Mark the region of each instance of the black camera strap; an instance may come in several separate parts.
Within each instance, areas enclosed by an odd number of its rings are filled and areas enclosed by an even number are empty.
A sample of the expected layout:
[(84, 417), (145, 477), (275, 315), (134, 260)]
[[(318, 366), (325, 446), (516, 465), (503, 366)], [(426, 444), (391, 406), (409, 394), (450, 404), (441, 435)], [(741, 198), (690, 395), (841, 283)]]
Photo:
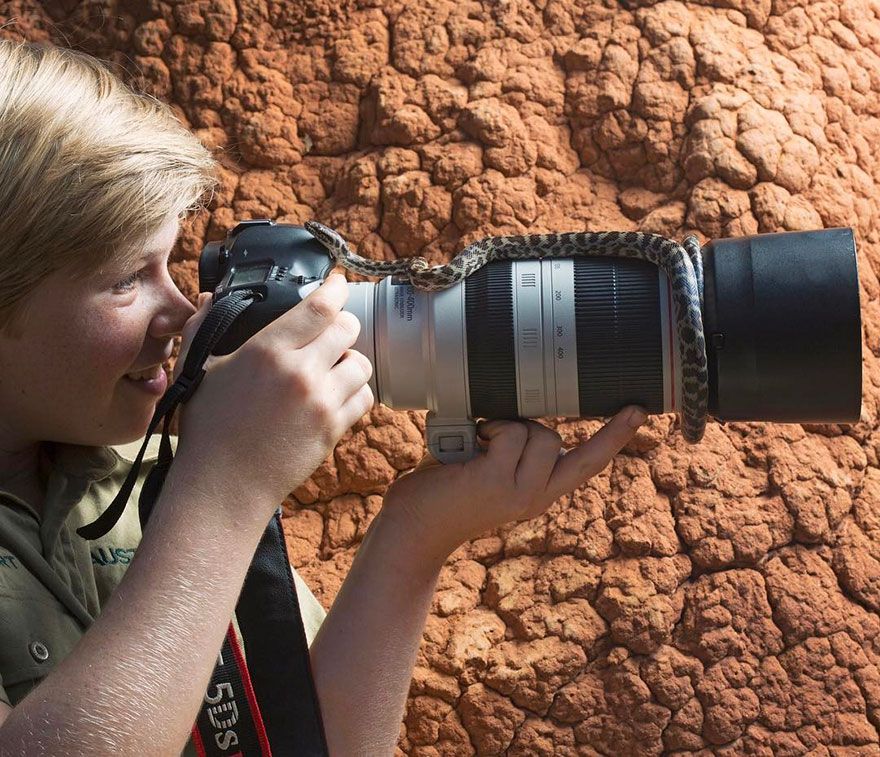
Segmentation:
[[(268, 757), (273, 754), (295, 757), (327, 757), (328, 752), (318, 700), (310, 664), (308, 645), (283, 533), (280, 507), (267, 525), (249, 568), (235, 609), (235, 622), (231, 622), (191, 737), (200, 755), (215, 756)], [(79, 535), (90, 540), (105, 535), (120, 518), (131, 496), (150, 438), (160, 420), (164, 419), (158, 459), (143, 485), (139, 501), (139, 518), (144, 528), (173, 461), (169, 425), (178, 404), (187, 402), (205, 375), (204, 364), (211, 351), (234, 321), (260, 296), (249, 290), (235, 290), (215, 303), (201, 325), (190, 346), (181, 374), (159, 401), (139, 453), (123, 485), (113, 502), (95, 521), (76, 530)]]

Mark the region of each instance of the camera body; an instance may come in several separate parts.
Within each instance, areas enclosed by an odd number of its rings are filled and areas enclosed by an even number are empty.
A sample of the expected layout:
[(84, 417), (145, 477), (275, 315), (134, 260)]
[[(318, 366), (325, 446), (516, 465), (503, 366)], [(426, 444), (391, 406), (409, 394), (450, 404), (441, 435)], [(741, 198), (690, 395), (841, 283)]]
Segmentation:
[(199, 288), (201, 292), (212, 292), (216, 301), (239, 289), (248, 289), (258, 293), (261, 299), (250, 306), (231, 326), (213, 350), (215, 355), (225, 355), (233, 352), (264, 327), (299, 303), (308, 293), (319, 286), (334, 266), (334, 262), (322, 245), (305, 228), (287, 224), (278, 224), (266, 218), (239, 222), (223, 242), (208, 242), (199, 260)]
[[(228, 234), (224, 242), (208, 242), (199, 259), (199, 292), (212, 292), (215, 302), (240, 288), (255, 291), (260, 299), (245, 310), (233, 323), (211, 352), (217, 355), (230, 354), (268, 324), (295, 306), (320, 285), (336, 264), (321, 243), (302, 227), (289, 224), (280, 224), (268, 219), (256, 219), (239, 222)], [(478, 452), (476, 422), (471, 418), (455, 412), (452, 417), (431, 408), (426, 416), (426, 444), (432, 455), (442, 463), (465, 462)], [(361, 350), (375, 363), (372, 334), (364, 330), (355, 347)], [(355, 311), (362, 323), (370, 317), (369, 306), (356, 297), (362, 308)], [(370, 383), (378, 402), (379, 397), (375, 375)]]

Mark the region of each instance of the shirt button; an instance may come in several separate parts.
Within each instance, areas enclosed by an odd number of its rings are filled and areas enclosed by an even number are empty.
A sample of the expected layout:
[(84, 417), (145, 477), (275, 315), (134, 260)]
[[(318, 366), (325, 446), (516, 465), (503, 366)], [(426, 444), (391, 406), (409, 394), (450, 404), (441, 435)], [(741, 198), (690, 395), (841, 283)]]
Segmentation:
[(29, 643), (29, 650), (33, 658), (38, 662), (45, 662), (49, 656), (49, 650), (44, 643), (37, 641)]

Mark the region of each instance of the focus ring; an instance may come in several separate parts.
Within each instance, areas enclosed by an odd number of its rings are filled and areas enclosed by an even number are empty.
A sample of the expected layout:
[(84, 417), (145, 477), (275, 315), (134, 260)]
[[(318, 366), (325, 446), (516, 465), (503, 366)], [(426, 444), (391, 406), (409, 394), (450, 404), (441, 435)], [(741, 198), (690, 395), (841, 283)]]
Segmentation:
[(513, 315), (512, 266), (511, 261), (495, 261), (484, 266), (465, 279), (465, 300), (468, 374), (471, 416), (478, 418), (516, 419), (518, 415)]
[(658, 268), (647, 261), (625, 258), (581, 257), (574, 260), (575, 315), (578, 363), (578, 382), (580, 413), (582, 417), (609, 417), (625, 405), (639, 404), (650, 413), (663, 413), (663, 377)]

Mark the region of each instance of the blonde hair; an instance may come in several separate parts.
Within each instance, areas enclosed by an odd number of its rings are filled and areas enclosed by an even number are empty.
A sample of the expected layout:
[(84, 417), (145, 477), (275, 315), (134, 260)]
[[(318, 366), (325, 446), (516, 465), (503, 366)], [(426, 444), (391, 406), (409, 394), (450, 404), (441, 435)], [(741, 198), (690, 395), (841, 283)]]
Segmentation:
[(166, 104), (152, 96), (129, 89), (101, 60), (70, 49), (0, 39), (0, 332), (15, 332), (25, 309), (28, 294), (45, 276), (60, 270), (69, 271), (72, 278), (87, 278), (108, 266), (130, 266), (148, 240), (174, 215), (182, 221), (189, 213), (205, 208), (201, 197), (218, 183), (215, 159)]

